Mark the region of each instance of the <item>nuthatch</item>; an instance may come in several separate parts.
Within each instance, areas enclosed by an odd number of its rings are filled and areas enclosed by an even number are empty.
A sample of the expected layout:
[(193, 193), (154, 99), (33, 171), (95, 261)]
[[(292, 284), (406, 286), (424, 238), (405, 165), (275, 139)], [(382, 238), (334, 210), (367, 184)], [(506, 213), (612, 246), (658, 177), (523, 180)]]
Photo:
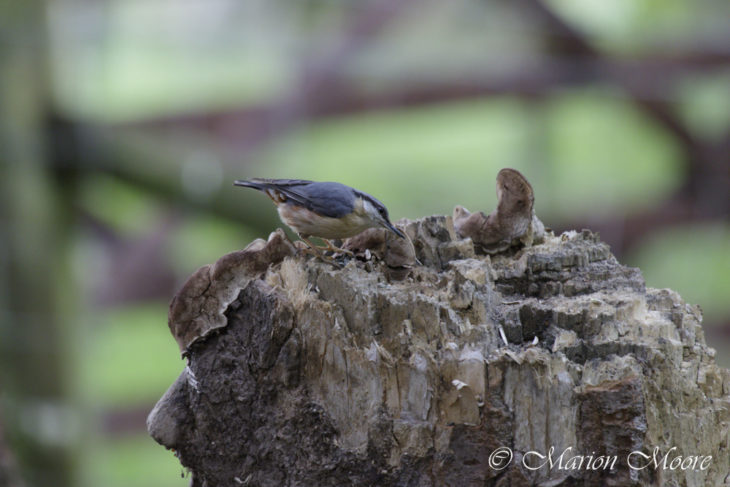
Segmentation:
[[(319, 250), (349, 252), (333, 246), (329, 239), (342, 239), (353, 236), (369, 228), (376, 227), (384, 227), (404, 239), (405, 235), (390, 222), (387, 209), (382, 203), (372, 196), (342, 184), (334, 182), (315, 182), (306, 180), (253, 178), (249, 180), (236, 180), (233, 185), (253, 188), (266, 193), (273, 201), (277, 207), (280, 219), (295, 232), (319, 257), (325, 260)], [(322, 238), (328, 247), (317, 247), (307, 239), (312, 236)]]

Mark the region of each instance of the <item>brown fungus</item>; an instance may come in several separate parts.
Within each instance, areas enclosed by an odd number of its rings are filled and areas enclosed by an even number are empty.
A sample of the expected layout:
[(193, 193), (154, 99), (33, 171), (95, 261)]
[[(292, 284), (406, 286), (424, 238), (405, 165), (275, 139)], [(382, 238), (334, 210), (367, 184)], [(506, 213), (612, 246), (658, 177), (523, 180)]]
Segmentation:
[(517, 245), (530, 245), (537, 240), (542, 240), (544, 233), (544, 226), (536, 216), (534, 210), (534, 192), (529, 182), (519, 171), (509, 168), (504, 168), (498, 173), (496, 188), (498, 200), (497, 208), (487, 216), (482, 212), (471, 213), (466, 209), (460, 206), (455, 207), (453, 213), (454, 228), (459, 236), (465, 238), (471, 238), (476, 248), (486, 253), (497, 253)]
[(296, 249), (280, 228), (269, 235), (268, 240), (258, 239), (249, 244), (244, 250), (233, 252), (223, 256), (214, 264), (201, 267), (188, 279), (170, 303), (168, 318), (168, 325), (184, 356), (191, 345), (212, 331), (227, 326), (227, 320), (223, 313), (237, 297), (241, 289), (271, 265), (280, 262), (286, 257), (296, 254)]
[(365, 257), (368, 252), (374, 254), (385, 263), (388, 268), (388, 276), (397, 280), (404, 279), (412, 268), (418, 263), (413, 243), (409, 237), (401, 238), (382, 228), (371, 228), (345, 241), (343, 248), (361, 257)]

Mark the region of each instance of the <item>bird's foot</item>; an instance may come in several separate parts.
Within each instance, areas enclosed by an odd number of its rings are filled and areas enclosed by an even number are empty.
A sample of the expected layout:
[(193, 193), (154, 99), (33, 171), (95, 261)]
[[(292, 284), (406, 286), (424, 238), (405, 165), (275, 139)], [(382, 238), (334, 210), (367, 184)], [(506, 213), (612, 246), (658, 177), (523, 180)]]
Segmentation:
[(319, 247), (313, 244), (307, 239), (300, 236), (307, 245), (307, 247), (301, 250), (312, 255), (324, 262), (332, 265), (338, 269), (342, 269), (343, 266), (330, 257), (324, 255), (320, 250), (325, 250), (325, 247)]
[(318, 251), (309, 248), (302, 250), (306, 253), (313, 256), (321, 261), (331, 265), (338, 269), (342, 269), (343, 266), (330, 257), (325, 255)]
[(356, 255), (351, 251), (347, 249), (341, 248), (334, 245), (331, 241), (324, 239), (324, 242), (328, 245), (325, 247), (318, 247), (319, 250), (326, 251), (330, 251), (334, 253), (339, 253), (344, 254), (352, 258)]

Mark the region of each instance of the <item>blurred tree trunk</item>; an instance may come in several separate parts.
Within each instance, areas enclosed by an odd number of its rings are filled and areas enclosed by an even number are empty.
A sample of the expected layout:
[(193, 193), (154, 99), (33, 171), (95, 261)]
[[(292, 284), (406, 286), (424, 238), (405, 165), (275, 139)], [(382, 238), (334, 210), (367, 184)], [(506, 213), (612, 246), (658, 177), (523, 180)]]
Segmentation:
[(3, 254), (0, 260), (0, 285), (4, 289), (0, 296), (0, 354), (2, 381), (0, 396), (7, 440), (14, 452), (28, 485), (68, 486), (72, 484), (70, 419), (66, 407), (65, 357), (62, 336), (62, 296), (69, 296), (69, 276), (63, 269), (67, 262), (63, 229), (68, 213), (59, 186), (55, 183), (46, 142), (51, 109), (45, 35), (45, 4), (37, 0), (0, 3), (0, 151), (0, 162), (4, 169), (0, 182), (0, 248)]
[(10, 451), (6, 443), (2, 429), (2, 425), (0, 423), (0, 487), (24, 487), (24, 484), (18, 474), (16, 462), (14, 456)]

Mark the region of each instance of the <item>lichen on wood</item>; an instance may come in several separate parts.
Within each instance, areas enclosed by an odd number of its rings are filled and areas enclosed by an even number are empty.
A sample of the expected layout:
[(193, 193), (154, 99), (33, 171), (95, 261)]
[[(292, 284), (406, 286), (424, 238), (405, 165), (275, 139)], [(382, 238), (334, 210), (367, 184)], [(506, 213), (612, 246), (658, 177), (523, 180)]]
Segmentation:
[[(171, 305), (169, 324), (189, 364), (148, 417), (149, 434), (176, 453), (182, 464), (192, 471), (195, 485), (307, 486), (638, 485), (722, 485), (729, 471), (730, 372), (714, 365), (714, 351), (705, 345), (699, 308), (686, 304), (675, 291), (647, 289), (639, 270), (621, 266), (597, 236), (587, 231), (544, 236), (542, 243), (487, 256), (456, 234), (451, 217), (436, 216), (400, 223), (413, 245), (389, 255), (391, 244), (374, 234), (349, 243), (357, 258), (342, 257), (342, 270), (301, 254), (279, 233), (192, 275)], [(633, 452), (671, 451), (676, 455), (713, 455), (707, 469), (630, 468), (626, 456)], [(619, 458), (613, 469), (529, 468), (539, 452), (545, 454), (552, 448), (556, 452)], [(514, 456), (507, 466), (495, 465), (493, 452), (508, 447)]]

